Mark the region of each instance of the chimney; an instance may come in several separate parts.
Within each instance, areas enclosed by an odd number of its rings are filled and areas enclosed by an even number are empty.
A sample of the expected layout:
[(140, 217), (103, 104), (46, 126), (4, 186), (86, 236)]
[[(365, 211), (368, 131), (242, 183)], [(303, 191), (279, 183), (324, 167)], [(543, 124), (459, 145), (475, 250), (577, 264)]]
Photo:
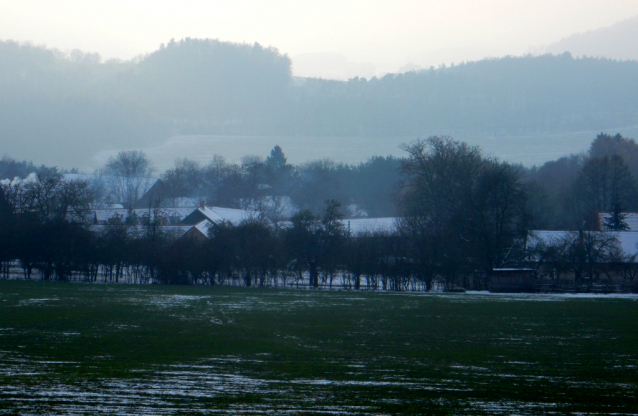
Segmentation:
[(205, 207), (206, 209), (205, 202), (204, 200), (200, 200), (200, 203), (199, 204), (201, 209), (205, 209)]

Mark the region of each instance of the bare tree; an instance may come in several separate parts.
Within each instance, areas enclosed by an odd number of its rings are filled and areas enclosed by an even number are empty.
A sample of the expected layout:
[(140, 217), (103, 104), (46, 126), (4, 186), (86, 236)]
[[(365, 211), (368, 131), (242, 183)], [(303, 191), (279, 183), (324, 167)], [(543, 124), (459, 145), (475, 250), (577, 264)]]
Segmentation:
[(516, 237), (524, 233), (523, 224), (525, 217), (525, 190), (521, 182), (519, 170), (508, 164), (483, 156), (479, 148), (445, 137), (431, 137), (401, 146), (409, 155), (402, 165), (402, 170), (407, 178), (403, 185), (400, 202), (404, 217), (400, 222), (403, 236), (409, 240), (417, 273), (428, 286), (435, 277), (443, 277), (448, 280), (454, 279), (458, 273), (480, 270), (488, 274), (506, 261), (508, 251)]
[(636, 255), (630, 256), (624, 253), (615, 233), (588, 231), (581, 230), (563, 233), (552, 238), (548, 241), (538, 241), (532, 248), (544, 273), (571, 274), (575, 284), (581, 284), (588, 280), (593, 282), (599, 279), (602, 274), (609, 278), (617, 273), (623, 276), (623, 271), (633, 272), (632, 268), (627, 268), (626, 265), (634, 264)]
[(131, 151), (120, 151), (116, 157), (111, 157), (107, 163), (105, 168), (109, 174), (128, 177), (139, 177), (148, 176), (154, 171), (152, 164), (143, 151), (133, 150)]
[(89, 181), (83, 180), (64, 180), (62, 175), (56, 171), (30, 175), (26, 180), (11, 183), (7, 188), (15, 204), (16, 210), (21, 213), (28, 213), (34, 215), (41, 222), (56, 220), (61, 221), (78, 219), (87, 208), (94, 197), (93, 189)]
[(325, 211), (323, 217), (315, 216), (308, 210), (298, 212), (291, 218), (292, 226), (286, 230), (284, 238), (287, 251), (299, 273), (308, 272), (310, 285), (315, 288), (319, 286), (319, 272), (324, 271), (330, 273), (334, 271), (343, 249), (346, 236), (346, 230), (340, 221), (342, 216), (339, 210), (340, 204), (334, 200), (327, 200), (325, 204)]
[(122, 203), (130, 207), (134, 205), (154, 183), (154, 180), (148, 177), (153, 173), (152, 164), (143, 151), (132, 150), (134, 151), (120, 151), (116, 157), (111, 157), (105, 167), (105, 173), (110, 176), (110, 183), (113, 194), (114, 202)]

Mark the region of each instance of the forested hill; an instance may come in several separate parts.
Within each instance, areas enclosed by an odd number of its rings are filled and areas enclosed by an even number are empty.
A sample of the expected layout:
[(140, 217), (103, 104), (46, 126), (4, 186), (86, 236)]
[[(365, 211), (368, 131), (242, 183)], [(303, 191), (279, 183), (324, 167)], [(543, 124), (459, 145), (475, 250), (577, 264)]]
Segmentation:
[(10, 41), (0, 42), (0, 148), (9, 155), (37, 160), (44, 157), (46, 163), (54, 163), (49, 157), (53, 152), (61, 163), (74, 163), (100, 149), (142, 146), (159, 142), (176, 133), (209, 133), (231, 128), (238, 131), (257, 130), (256, 126), (284, 112), (275, 104), (284, 102), (290, 83), (290, 60), (273, 49), (254, 45), (235, 44), (209, 40), (186, 39), (179, 42), (172, 41), (150, 54), (127, 62), (112, 60), (102, 63), (97, 54), (86, 54), (76, 50), (68, 53)]
[(298, 90), (295, 99), (301, 101), (299, 118), (304, 119), (318, 132), (330, 134), (399, 135), (426, 135), (443, 133), (462, 136), (481, 135), (506, 135), (606, 129), (638, 124), (638, 61), (621, 62), (590, 58), (574, 59), (568, 53), (559, 56), (513, 57), (486, 60), (424, 71), (385, 76), (379, 80), (352, 79), (344, 83), (315, 80)]
[(72, 164), (104, 148), (129, 148), (157, 144), (173, 134), (381, 136), (424, 136), (446, 134), (457, 136), (534, 134), (589, 130), (601, 131), (638, 124), (638, 62), (585, 58), (575, 59), (569, 55), (491, 59), (454, 66), (387, 76), (370, 80), (355, 78), (345, 82), (317, 79), (293, 79), (290, 59), (273, 48), (208, 40), (184, 39), (161, 46), (157, 51), (131, 61), (100, 61), (99, 56), (75, 51), (69, 53), (8, 41), (0, 42), (0, 145), (3, 153), (44, 163)]

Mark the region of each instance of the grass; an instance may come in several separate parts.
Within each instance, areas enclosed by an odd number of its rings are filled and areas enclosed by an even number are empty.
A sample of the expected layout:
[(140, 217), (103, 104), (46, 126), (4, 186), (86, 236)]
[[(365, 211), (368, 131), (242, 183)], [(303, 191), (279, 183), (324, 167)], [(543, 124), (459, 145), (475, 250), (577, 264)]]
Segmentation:
[(305, 414), (534, 414), (582, 412), (630, 414), (638, 412), (638, 298), (584, 298), (549, 295), (530, 296), (340, 292), (213, 287), (97, 285), (14, 281), (0, 281), (0, 414), (205, 414), (215, 411), (251, 414), (258, 412)]

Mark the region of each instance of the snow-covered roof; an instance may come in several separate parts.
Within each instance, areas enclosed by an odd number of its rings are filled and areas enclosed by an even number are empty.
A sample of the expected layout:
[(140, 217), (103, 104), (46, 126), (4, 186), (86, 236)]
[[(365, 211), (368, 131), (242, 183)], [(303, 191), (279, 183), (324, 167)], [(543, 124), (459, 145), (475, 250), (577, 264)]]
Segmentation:
[(224, 221), (228, 221), (236, 225), (243, 221), (254, 218), (259, 214), (255, 211), (228, 208), (211, 207), (207, 208)]
[(354, 235), (355, 235), (367, 232), (392, 232), (397, 230), (396, 217), (382, 217), (378, 218), (367, 218), (347, 219), (341, 220), (347, 230), (349, 230)]
[[(632, 255), (638, 254), (638, 231), (627, 231), (623, 232), (613, 231), (585, 231), (586, 234), (594, 234), (598, 235), (602, 238), (615, 238), (618, 242), (625, 255), (634, 256)], [(575, 231), (556, 231), (534, 230), (529, 232), (529, 236), (530, 238), (528, 244), (535, 244), (538, 242), (543, 242), (547, 244), (557, 243), (563, 240), (568, 239), (575, 240), (579, 238), (579, 232)]]
[(194, 228), (201, 232), (203, 235), (208, 236), (209, 234), (210, 229), (212, 226), (211, 222), (206, 220), (203, 220), (193, 226), (193, 228)]
[(190, 213), (182, 220), (184, 224), (190, 224), (194, 225), (204, 219), (208, 220), (211, 223), (218, 224), (225, 221), (236, 225), (257, 215), (255, 211), (228, 208), (212, 207), (200, 207)]
[[(621, 213), (626, 217), (622, 221), (627, 224), (628, 228), (627, 232), (628, 231), (638, 231), (638, 212), (625, 212)], [(609, 212), (598, 212), (598, 225), (600, 230), (605, 230), (605, 225), (606, 221), (612, 217), (613, 213)]]
[[(378, 218), (368, 218), (346, 219), (338, 220), (344, 226), (345, 230), (350, 232), (354, 236), (369, 232), (369, 233), (376, 232), (393, 232), (397, 230), (396, 221), (396, 217), (382, 217)], [(278, 226), (284, 229), (292, 227), (293, 223), (289, 220), (277, 222)]]

